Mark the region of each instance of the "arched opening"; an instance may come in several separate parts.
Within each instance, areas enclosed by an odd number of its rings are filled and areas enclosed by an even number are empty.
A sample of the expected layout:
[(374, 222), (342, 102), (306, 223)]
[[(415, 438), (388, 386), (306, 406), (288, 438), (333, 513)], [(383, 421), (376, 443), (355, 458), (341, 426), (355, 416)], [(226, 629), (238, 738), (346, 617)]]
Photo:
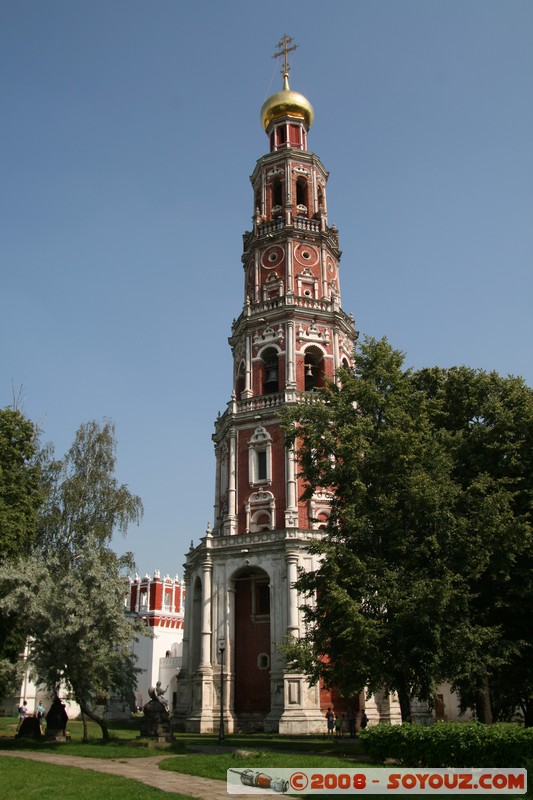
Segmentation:
[(244, 361), (241, 361), (237, 373), (235, 387), (235, 391), (237, 399), (241, 398), (242, 394), (245, 389), (245, 366)]
[(256, 532), (267, 531), (271, 529), (271, 517), (270, 512), (265, 510), (261, 510), (252, 515), (250, 528), (251, 532)]
[(300, 176), (296, 182), (296, 193), (297, 215), (301, 216), (303, 215), (307, 216), (308, 208), (308, 184), (306, 179)]
[(234, 703), (234, 710), (238, 718), (240, 728), (246, 730), (262, 730), (264, 717), (271, 711), (270, 671), (269, 666), (271, 655), (270, 628), (270, 582), (268, 574), (262, 569), (255, 567), (248, 567), (237, 573), (234, 579), (235, 590)]
[(274, 216), (281, 215), (282, 211), (283, 199), (282, 184), (280, 178), (276, 178), (272, 181), (271, 190), (272, 212)]
[(304, 362), (304, 383), (305, 391), (312, 391), (324, 385), (324, 361), (322, 352), (318, 348), (310, 347), (305, 351)]
[(273, 348), (268, 348), (262, 355), (262, 394), (271, 394), (279, 391), (279, 363), (277, 350)]

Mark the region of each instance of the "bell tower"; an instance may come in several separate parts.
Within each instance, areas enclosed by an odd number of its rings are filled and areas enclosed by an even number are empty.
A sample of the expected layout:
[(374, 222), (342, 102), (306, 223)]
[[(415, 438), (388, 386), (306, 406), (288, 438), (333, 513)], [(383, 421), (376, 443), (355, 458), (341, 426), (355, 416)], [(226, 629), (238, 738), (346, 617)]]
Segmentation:
[(301, 601), (294, 586), (299, 568), (314, 569), (316, 559), (308, 551), (308, 542), (319, 535), (329, 515), (329, 498), (325, 491), (304, 502), (294, 449), (286, 447), (279, 417), (285, 407), (313, 400), (326, 380), (335, 380), (340, 366), (352, 367), (355, 333), (353, 320), (341, 308), (339, 273), (340, 252), (337, 229), (327, 221), (327, 173), (318, 156), (308, 150), (308, 134), (315, 115), (310, 101), (290, 88), (288, 54), (297, 46), (285, 35), (274, 57), (282, 59), (283, 88), (266, 100), (261, 110), (261, 122), (269, 141), (269, 152), (259, 159), (251, 176), (253, 227), (243, 235), (244, 302), (240, 315), (233, 322), (229, 341), (233, 356), (232, 394), (225, 411), (216, 421), (213, 438), (216, 458), (214, 521), (197, 547), (191, 545), (185, 566), (186, 598), (182, 672), (178, 681), (178, 718), (189, 731), (218, 731), (222, 711), (225, 730), (256, 729), (292, 734), (322, 733), (324, 726), (319, 687), (310, 687), (304, 675), (287, 670), (277, 646), (287, 636), (300, 636), (303, 623), (299, 608)]

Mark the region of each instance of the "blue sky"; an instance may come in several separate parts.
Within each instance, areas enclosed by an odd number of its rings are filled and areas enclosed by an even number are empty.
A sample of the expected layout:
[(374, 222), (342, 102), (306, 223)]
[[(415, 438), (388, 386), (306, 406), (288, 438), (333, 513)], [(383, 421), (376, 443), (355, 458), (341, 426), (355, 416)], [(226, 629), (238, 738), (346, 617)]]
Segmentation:
[(242, 232), (250, 228), (253, 206), (249, 175), (269, 146), (258, 117), (263, 100), (282, 85), (272, 54), (285, 31), (301, 45), (292, 58), (291, 87), (310, 98), (316, 113), (308, 144), (329, 170), (328, 197), (329, 222), (340, 230), (342, 303), (362, 333), (387, 337), (413, 367), (463, 364), (522, 376), (532, 385), (533, 147), (533, 4), (528, 0), (309, 0), (304, 3), (197, 0), (3, 0), (0, 4), (1, 145), (0, 226), (1, 303), (0, 406), (21, 395), (23, 408), (62, 456), (82, 422), (107, 418), (115, 421), (118, 444), (118, 476), (145, 502), (144, 522), (114, 543), (117, 551), (133, 550), (140, 572), (180, 573), (190, 541), (198, 542), (213, 514), (214, 485), (213, 422), (231, 393), (231, 354), (226, 338), (243, 302)]

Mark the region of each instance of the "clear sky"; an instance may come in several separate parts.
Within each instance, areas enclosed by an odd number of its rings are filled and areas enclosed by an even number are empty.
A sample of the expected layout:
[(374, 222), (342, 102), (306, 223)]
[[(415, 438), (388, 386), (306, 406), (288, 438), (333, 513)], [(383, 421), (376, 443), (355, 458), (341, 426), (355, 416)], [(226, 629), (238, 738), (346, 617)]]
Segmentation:
[(243, 303), (242, 233), (250, 228), (254, 203), (248, 175), (269, 146), (258, 117), (264, 99), (282, 86), (278, 66), (271, 57), (284, 32), (300, 44), (292, 60), (291, 87), (310, 98), (316, 113), (308, 144), (329, 171), (328, 218), (340, 231), (342, 304), (362, 333), (389, 339), (413, 367), (466, 365), (532, 378), (533, 173), (533, 3), (528, 0), (327, 0), (288, 3), (241, 0), (0, 0), (0, 228), (1, 300), (0, 407), (21, 396), (23, 411), (43, 428), (43, 436), (62, 456), (82, 421), (113, 419), (118, 439), (118, 475), (145, 503), (144, 523), (113, 543), (117, 551), (133, 550), (140, 572), (180, 573), (190, 541), (198, 542), (213, 514), (214, 485), (213, 422), (230, 398), (232, 362), (227, 337)]

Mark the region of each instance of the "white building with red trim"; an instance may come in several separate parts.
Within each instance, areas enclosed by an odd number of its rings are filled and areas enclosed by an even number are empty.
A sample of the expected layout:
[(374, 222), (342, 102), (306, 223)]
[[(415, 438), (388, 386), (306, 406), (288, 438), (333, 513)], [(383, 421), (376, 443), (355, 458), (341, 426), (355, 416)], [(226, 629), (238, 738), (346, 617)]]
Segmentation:
[(141, 708), (150, 698), (147, 690), (159, 681), (166, 690), (165, 696), (172, 711), (176, 704), (176, 680), (181, 668), (185, 593), (184, 582), (177, 577), (172, 578), (167, 574), (163, 578), (157, 569), (153, 576), (146, 575), (141, 579), (137, 574), (134, 579), (130, 579), (130, 588), (126, 603), (126, 611), (144, 620), (151, 636), (142, 636), (134, 643), (133, 651), (138, 660), (136, 665), (141, 671), (137, 677), (137, 689), (135, 693), (136, 706)]

